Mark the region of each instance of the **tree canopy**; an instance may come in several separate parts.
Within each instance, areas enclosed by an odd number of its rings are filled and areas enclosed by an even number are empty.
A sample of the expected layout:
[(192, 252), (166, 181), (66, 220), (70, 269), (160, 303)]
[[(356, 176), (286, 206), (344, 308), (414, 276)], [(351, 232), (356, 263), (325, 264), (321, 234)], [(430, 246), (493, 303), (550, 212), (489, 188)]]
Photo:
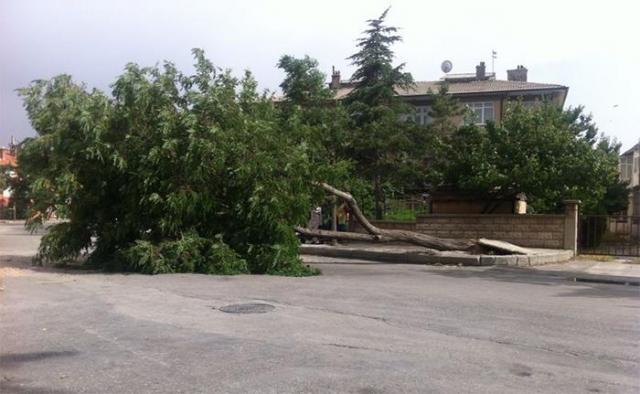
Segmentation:
[(619, 181), (618, 168), (619, 145), (600, 135), (590, 116), (585, 115), (582, 106), (565, 110), (552, 103), (546, 103), (536, 108), (528, 109), (519, 102), (512, 102), (507, 108), (500, 124), (490, 123), (483, 128), (473, 125), (460, 126), (457, 130), (444, 138), (444, 149), (437, 163), (441, 182), (462, 191), (477, 195), (511, 196), (522, 191), (527, 195), (530, 205), (535, 212), (552, 212), (560, 210), (564, 199), (578, 199), (582, 201), (582, 211), (590, 213), (609, 213), (619, 211), (626, 207), (626, 186)]
[(292, 226), (305, 222), (314, 196), (310, 179), (324, 179), (309, 162), (309, 146), (299, 137), (296, 123), (281, 120), (270, 96), (256, 93), (256, 82), (249, 72), (240, 80), (213, 65), (200, 50), (194, 50), (196, 73), (186, 76), (169, 62), (158, 68), (128, 64), (124, 73), (113, 84), (112, 95), (75, 83), (66, 75), (35, 82), (21, 91), (27, 111), (38, 136), (25, 142), (20, 155), (20, 166), (31, 179), (33, 204), (30, 223), (35, 226), (54, 213), (69, 220), (54, 225), (42, 239), (40, 259), (56, 261), (75, 258), (82, 252), (88, 253), (91, 261), (103, 267), (148, 272), (283, 273), (297, 275), (312, 273), (298, 258), (298, 242)]
[(382, 219), (387, 189), (402, 191), (405, 185), (412, 183), (413, 179), (409, 179), (416, 168), (420, 154), (416, 155), (421, 129), (401, 120), (401, 115), (411, 113), (411, 107), (405, 104), (397, 95), (397, 90), (412, 87), (413, 81), (411, 74), (403, 71), (404, 64), (393, 66), (394, 53), (391, 48), (393, 44), (401, 40), (396, 27), (385, 25), (388, 9), (377, 18), (366, 21), (369, 26), (363, 33), (357, 44), (358, 51), (349, 58), (356, 69), (351, 79), (353, 88), (345, 99), (345, 103), (349, 112), (352, 140), (349, 153), (355, 163), (358, 174), (370, 181), (375, 203), (375, 218)]

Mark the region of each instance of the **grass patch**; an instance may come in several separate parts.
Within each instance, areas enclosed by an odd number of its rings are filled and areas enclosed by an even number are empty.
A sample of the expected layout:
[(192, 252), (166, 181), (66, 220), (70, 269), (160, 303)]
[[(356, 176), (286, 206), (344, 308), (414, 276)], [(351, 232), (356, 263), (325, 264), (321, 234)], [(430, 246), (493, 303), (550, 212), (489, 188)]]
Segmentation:
[(582, 260), (589, 260), (593, 261), (606, 262), (616, 260), (616, 256), (604, 255), (583, 254), (577, 256), (577, 259)]
[(416, 221), (416, 211), (409, 209), (397, 208), (399, 209), (395, 209), (387, 211), (384, 216), (384, 220), (399, 221)]

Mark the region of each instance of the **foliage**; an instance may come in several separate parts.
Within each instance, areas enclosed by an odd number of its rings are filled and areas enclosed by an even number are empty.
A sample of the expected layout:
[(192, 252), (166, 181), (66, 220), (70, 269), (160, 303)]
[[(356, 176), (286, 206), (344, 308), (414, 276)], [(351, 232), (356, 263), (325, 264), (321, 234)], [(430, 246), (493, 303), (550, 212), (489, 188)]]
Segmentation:
[(446, 140), (443, 154), (446, 159), (437, 163), (442, 174), (443, 183), (452, 185), (460, 190), (484, 195), (508, 196), (522, 191), (526, 194), (531, 208), (537, 212), (553, 212), (561, 209), (563, 200), (569, 198), (582, 200), (582, 212), (595, 213), (613, 212), (624, 208), (626, 201), (626, 189), (618, 178), (618, 157), (619, 145), (611, 143), (608, 139), (598, 135), (597, 129), (590, 116), (584, 114), (582, 107), (572, 108), (565, 111), (550, 102), (529, 111), (519, 101), (507, 106), (501, 125), (490, 123), (484, 128), (473, 126), (462, 126)]
[(352, 139), (349, 154), (353, 159), (358, 173), (371, 181), (374, 198), (376, 219), (382, 219), (386, 190), (400, 190), (411, 182), (419, 163), (419, 147), (424, 146), (420, 141), (425, 130), (401, 119), (401, 115), (410, 112), (410, 108), (397, 96), (397, 89), (406, 89), (412, 87), (413, 81), (411, 74), (403, 71), (404, 65), (392, 66), (394, 54), (390, 46), (401, 40), (396, 27), (388, 26), (384, 24), (388, 9), (376, 19), (368, 20), (368, 29), (363, 32), (364, 36), (358, 40), (358, 51), (349, 58), (356, 69), (352, 77), (354, 87), (345, 100), (351, 121)]
[(214, 66), (200, 50), (194, 50), (195, 74), (182, 74), (171, 62), (150, 68), (128, 63), (124, 73), (113, 84), (112, 95), (74, 83), (68, 75), (35, 82), (20, 91), (32, 124), (39, 135), (23, 144), (20, 167), (29, 178), (32, 205), (30, 226), (37, 227), (53, 213), (68, 220), (53, 227), (40, 246), (40, 261), (72, 259), (84, 252), (90, 254), (90, 261), (107, 268), (131, 270), (150, 273), (175, 272), (235, 273), (240, 272), (304, 275), (317, 273), (302, 264), (298, 256), (298, 242), (291, 227), (307, 221), (308, 210), (316, 196), (311, 179), (332, 180), (327, 172), (320, 174), (309, 161), (310, 148), (293, 119), (281, 117), (270, 96), (257, 93), (255, 80), (248, 71), (241, 80)]
[(393, 110), (402, 105), (402, 101), (396, 95), (396, 88), (408, 88), (412, 86), (413, 80), (411, 74), (403, 71), (404, 63), (394, 67), (392, 64), (394, 56), (391, 46), (402, 39), (397, 33), (398, 28), (384, 24), (389, 9), (387, 9), (377, 18), (366, 21), (370, 27), (363, 32), (363, 37), (358, 40), (358, 51), (349, 57), (356, 69), (352, 76), (355, 86), (348, 96), (346, 101), (352, 108), (352, 116), (358, 126), (373, 123), (387, 117), (389, 113), (394, 114)]
[(116, 262), (124, 262), (123, 269), (133, 271), (151, 274), (181, 272), (195, 272), (209, 274), (222, 274), (226, 275), (244, 273), (249, 273), (247, 262), (239, 257), (237, 253), (226, 244), (219, 239), (214, 240), (200, 237), (195, 234), (188, 234), (177, 240), (164, 241), (157, 245), (145, 240), (139, 240), (132, 246), (122, 252), (121, 258)]
[(332, 92), (326, 87), (325, 82), (326, 77), (318, 68), (318, 61), (312, 58), (307, 55), (303, 58), (299, 59), (289, 55), (285, 55), (280, 58), (277, 66), (285, 72), (286, 76), (280, 86), (286, 99), (286, 103), (290, 105), (295, 105), (308, 108), (315, 105), (325, 105), (326, 101), (331, 98)]
[[(309, 161), (316, 170), (319, 180), (332, 180), (331, 184), (342, 189), (349, 190), (364, 202), (365, 209), (371, 208), (370, 199), (371, 191), (366, 182), (354, 170), (354, 163), (349, 153), (351, 147), (355, 142), (349, 128), (349, 118), (343, 102), (332, 100), (334, 93), (324, 82), (325, 76), (318, 68), (318, 61), (309, 57), (297, 58), (285, 54), (277, 65), (285, 72), (285, 78), (281, 86), (284, 96), (281, 104), (283, 121), (295, 125), (298, 135), (309, 147)], [(318, 188), (318, 199), (322, 199), (322, 191)]]
[(333, 92), (324, 83), (325, 75), (318, 68), (318, 62), (308, 56), (299, 59), (289, 55), (281, 56), (278, 66), (285, 72), (285, 77), (281, 85), (284, 97), (281, 103), (283, 121), (291, 125), (299, 139), (309, 146), (310, 159), (316, 169), (321, 172), (331, 172), (333, 177), (345, 176), (351, 165), (346, 155), (346, 148), (350, 142), (347, 130), (348, 126), (348, 117), (341, 103), (332, 101)]
[(384, 220), (403, 221), (416, 221), (416, 212), (408, 208), (397, 208), (395, 209), (387, 210), (384, 216)]
[(440, 137), (444, 137), (452, 135), (458, 128), (461, 120), (466, 113), (466, 109), (452, 96), (448, 94), (449, 88), (448, 83), (445, 82), (440, 85), (438, 92), (434, 95), (434, 99), (430, 109), (430, 116), (433, 120), (429, 125), (430, 133)]

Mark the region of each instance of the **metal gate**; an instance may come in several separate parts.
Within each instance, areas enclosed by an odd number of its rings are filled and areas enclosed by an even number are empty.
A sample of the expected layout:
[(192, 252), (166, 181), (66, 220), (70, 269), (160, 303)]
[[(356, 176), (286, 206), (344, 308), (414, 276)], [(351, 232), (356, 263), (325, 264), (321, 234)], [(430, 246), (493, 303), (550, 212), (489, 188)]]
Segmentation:
[(625, 256), (640, 256), (640, 216), (617, 216), (595, 215), (581, 215), (579, 221), (578, 244), (579, 253), (584, 254), (595, 254)]

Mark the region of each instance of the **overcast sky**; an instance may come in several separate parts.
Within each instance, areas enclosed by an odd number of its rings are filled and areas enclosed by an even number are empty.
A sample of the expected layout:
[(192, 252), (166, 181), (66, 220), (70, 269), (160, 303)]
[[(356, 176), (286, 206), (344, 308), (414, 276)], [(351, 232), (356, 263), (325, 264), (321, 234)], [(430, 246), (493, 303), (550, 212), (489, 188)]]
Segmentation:
[(67, 73), (91, 86), (106, 90), (128, 61), (150, 66), (159, 61), (171, 60), (184, 70), (191, 70), (190, 48), (201, 47), (216, 65), (234, 70), (238, 75), (247, 68), (254, 72), (262, 88), (277, 89), (283, 75), (275, 66), (282, 53), (300, 56), (307, 54), (319, 60), (322, 69), (329, 74), (333, 64), (348, 78), (353, 70), (345, 59), (354, 52), (354, 45), (369, 18), (376, 17), (391, 4), (388, 23), (400, 27), (404, 41), (396, 46), (397, 61), (405, 63), (416, 80), (431, 80), (441, 78), (440, 63), (447, 58), (453, 62), (453, 72), (473, 72), (478, 61), (486, 61), (490, 70), (492, 48), (498, 52), (495, 68), (498, 78), (506, 80), (506, 70), (522, 64), (529, 68), (529, 81), (569, 85), (568, 105), (584, 105), (605, 133), (618, 139), (626, 150), (640, 139), (637, 111), (640, 107), (640, 65), (638, 7), (631, 1), (580, 1), (538, 0), (525, 2), (484, 0), (458, 1), (332, 1), (273, 0), (267, 1), (229, 0), (225, 1), (47, 0), (0, 0), (0, 145), (6, 145), (13, 134), (18, 140), (34, 134), (14, 89), (28, 85), (31, 80)]

